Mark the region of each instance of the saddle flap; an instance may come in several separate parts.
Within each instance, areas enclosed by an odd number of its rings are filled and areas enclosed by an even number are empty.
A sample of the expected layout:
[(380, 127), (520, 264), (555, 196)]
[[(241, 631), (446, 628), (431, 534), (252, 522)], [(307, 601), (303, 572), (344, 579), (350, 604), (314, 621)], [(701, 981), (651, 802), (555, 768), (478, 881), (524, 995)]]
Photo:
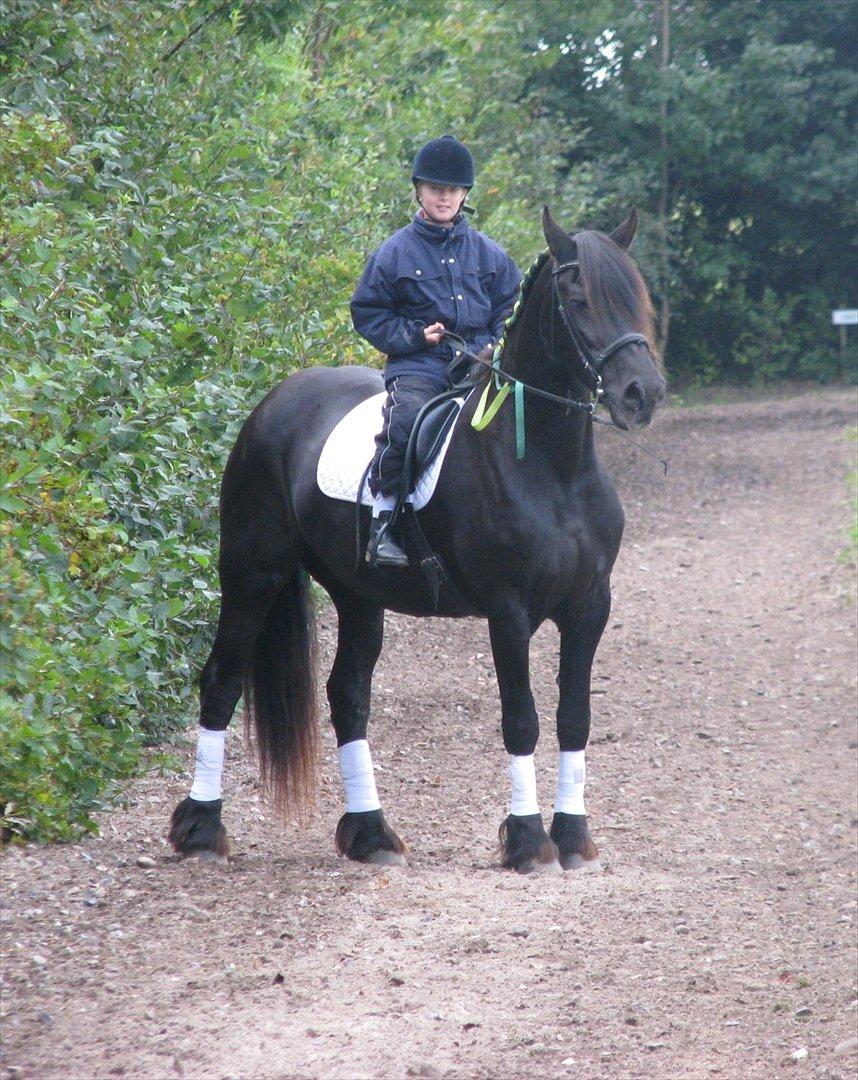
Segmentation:
[(425, 414), (418, 428), (414, 442), (414, 453), (413, 460), (406, 461), (406, 469), (409, 475), (409, 492), (413, 486), (414, 479), (422, 474), (431, 464), (443, 446), (447, 435), (459, 412), (462, 403), (455, 399), (447, 399)]

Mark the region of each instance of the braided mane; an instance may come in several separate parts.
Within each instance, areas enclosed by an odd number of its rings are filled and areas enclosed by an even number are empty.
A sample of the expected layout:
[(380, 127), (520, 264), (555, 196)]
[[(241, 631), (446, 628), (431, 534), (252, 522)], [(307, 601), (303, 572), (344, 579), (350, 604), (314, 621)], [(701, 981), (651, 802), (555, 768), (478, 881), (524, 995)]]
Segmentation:
[(503, 325), (501, 335), (493, 351), (493, 361), (499, 358), (504, 347), (510, 330), (517, 324), (523, 307), (526, 302), (534, 282), (551, 253), (546, 249), (539, 253), (524, 275), (521, 283), (519, 295), (513, 308)]

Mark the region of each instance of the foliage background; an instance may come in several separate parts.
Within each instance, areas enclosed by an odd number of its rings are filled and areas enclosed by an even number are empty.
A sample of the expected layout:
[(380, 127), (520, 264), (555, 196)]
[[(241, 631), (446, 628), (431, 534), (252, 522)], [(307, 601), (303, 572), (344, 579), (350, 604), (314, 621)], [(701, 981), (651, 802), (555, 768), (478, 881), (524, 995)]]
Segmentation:
[(86, 828), (119, 779), (138, 767), (143, 743), (164, 741), (193, 715), (194, 675), (209, 643), (215, 608), (216, 492), (219, 472), (243, 418), (271, 384), (303, 364), (377, 362), (349, 328), (348, 299), (366, 254), (411, 214), (408, 168), (418, 145), (446, 130), (468, 141), (478, 161), (477, 223), (526, 266), (541, 247), (538, 209), (547, 201), (567, 226), (612, 227), (636, 202), (645, 219), (636, 252), (658, 304), (668, 367), (676, 382), (846, 377), (829, 317), (832, 306), (854, 306), (856, 9), (851, 0), (601, 0), (583, 5), (554, 0), (329, 0), (0, 0), (0, 367), (3, 437), (0, 488), (3, 611), (0, 806), (4, 833), (65, 839)]

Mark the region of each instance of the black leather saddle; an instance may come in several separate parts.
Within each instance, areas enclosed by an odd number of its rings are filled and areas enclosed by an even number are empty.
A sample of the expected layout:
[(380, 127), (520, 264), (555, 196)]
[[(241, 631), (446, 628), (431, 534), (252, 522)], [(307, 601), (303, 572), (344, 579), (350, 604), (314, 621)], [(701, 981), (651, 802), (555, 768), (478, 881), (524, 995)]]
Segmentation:
[(421, 475), (434, 461), (444, 444), (446, 438), (459, 413), (461, 406), (456, 398), (462, 396), (462, 389), (454, 389), (430, 399), (418, 413), (407, 444), (399, 496), (404, 498), (413, 491)]
[[(400, 488), (391, 517), (391, 527), (401, 522), (405, 546), (414, 567), (420, 570), (425, 577), (430, 591), (432, 610), (437, 610), (440, 586), (447, 581), (447, 573), (443, 561), (434, 553), (423, 532), (411, 503), (407, 501), (421, 475), (434, 462), (462, 406), (454, 399), (466, 397), (474, 385), (459, 385), (429, 400), (418, 413), (407, 444)], [(356, 566), (360, 567), (363, 557), (360, 517), (361, 502), (359, 497), (356, 503), (355, 529), (356, 541)], [(369, 473), (369, 464), (360, 483), (362, 490)]]

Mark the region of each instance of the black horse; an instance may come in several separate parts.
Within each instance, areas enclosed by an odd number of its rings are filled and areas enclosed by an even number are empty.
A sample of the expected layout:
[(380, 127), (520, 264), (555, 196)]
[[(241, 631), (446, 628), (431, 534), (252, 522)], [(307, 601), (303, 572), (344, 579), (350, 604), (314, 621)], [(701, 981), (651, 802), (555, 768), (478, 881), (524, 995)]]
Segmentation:
[[(319, 367), (295, 373), (272, 390), (248, 418), (229, 457), (222, 484), (220, 572), (222, 599), (216, 640), (201, 677), (201, 726), (209, 731), (225, 731), (243, 689), (255, 730), (263, 778), (279, 805), (298, 808), (314, 795), (317, 730), (313, 640), (307, 573), (327, 590), (338, 613), (338, 648), (326, 689), (339, 748), (366, 739), (373, 670), (382, 646), (384, 608), (415, 616), (486, 617), (500, 692), (504, 744), (513, 764), (531, 761), (539, 730), (529, 679), (529, 639), (547, 618), (557, 623), (561, 637), (557, 731), (561, 752), (583, 752), (590, 731), (590, 667), (610, 609), (610, 578), (625, 520), (617, 494), (595, 453), (589, 394), (596, 390), (621, 429), (647, 425), (664, 396), (665, 383), (653, 354), (651, 305), (643, 280), (626, 252), (637, 227), (635, 212), (610, 235), (588, 230), (571, 236), (555, 223), (546, 208), (542, 219), (548, 250), (528, 278), (499, 356), (500, 383), (513, 377), (566, 403), (525, 391), (526, 453), (517, 459), (514, 398), (511, 394), (490, 425), (479, 432), (470, 423), (480, 393), (470, 394), (457, 423), (436, 491), (418, 517), (429, 543), (442, 558), (449, 575), (434, 608), (423, 576), (417, 570), (373, 569), (355, 559), (354, 506), (323, 495), (316, 484), (316, 468), (325, 439), (349, 409), (383, 388), (378, 370)], [(501, 829), (504, 865), (523, 872), (544, 866), (570, 868), (597, 858), (582, 804), (555, 813), (549, 836), (528, 798), (515, 804)], [(377, 808), (348, 810), (335, 833), (339, 853), (364, 862), (400, 861), (405, 848)], [(228, 844), (220, 819), (221, 801), (187, 798), (174, 810), (169, 837), (178, 853), (224, 855)], [(483, 382), (497, 377), (483, 369)]]

